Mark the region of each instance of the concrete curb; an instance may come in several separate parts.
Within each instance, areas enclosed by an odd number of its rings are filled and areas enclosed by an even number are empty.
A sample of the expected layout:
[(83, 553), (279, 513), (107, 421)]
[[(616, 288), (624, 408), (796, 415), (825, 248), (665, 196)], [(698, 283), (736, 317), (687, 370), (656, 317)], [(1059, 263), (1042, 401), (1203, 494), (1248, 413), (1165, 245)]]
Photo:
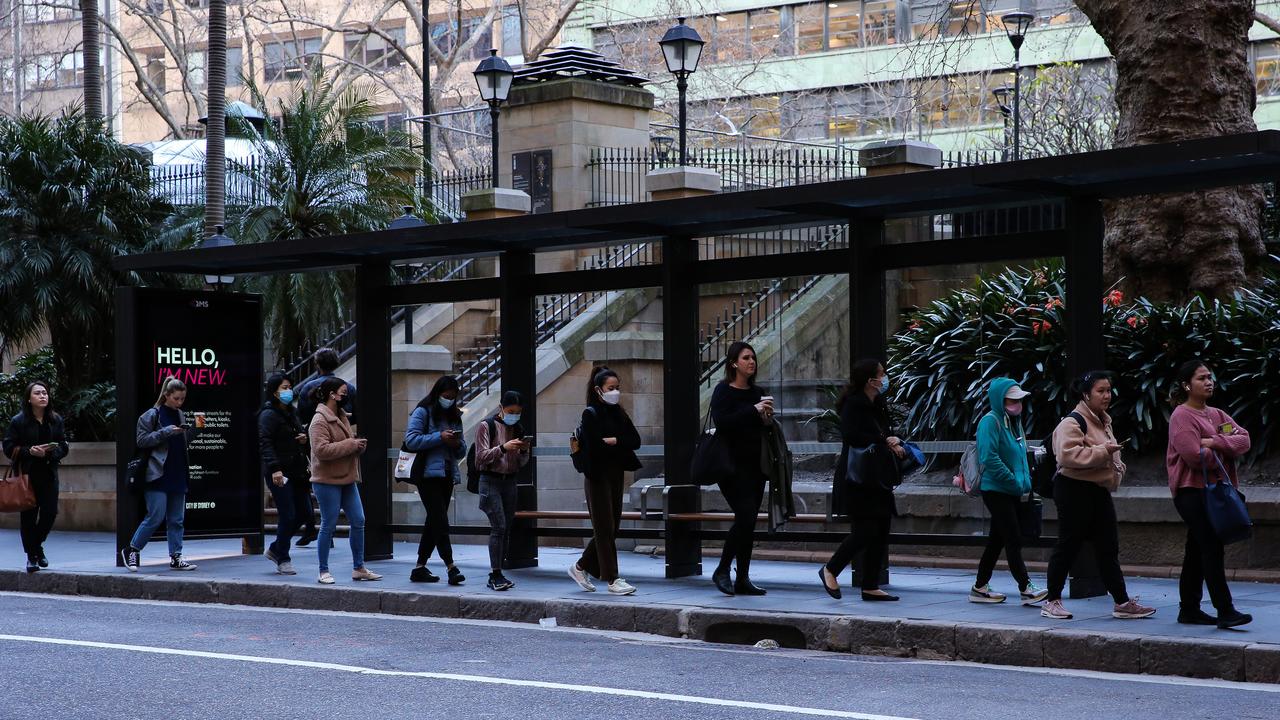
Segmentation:
[(380, 589), (376, 584), (342, 587), (256, 583), (182, 577), (104, 573), (26, 572), (0, 569), (0, 590), (46, 594), (206, 603), (533, 623), (553, 617), (560, 626), (643, 633), (716, 642), (737, 641), (750, 637), (773, 637), (786, 646), (824, 651), (937, 660), (962, 660), (979, 663), (1207, 678), (1280, 684), (1280, 644), (1212, 639), (1157, 637), (1056, 628), (868, 617), (786, 613), (636, 603), (623, 599), (543, 600), (512, 595), (482, 596)]

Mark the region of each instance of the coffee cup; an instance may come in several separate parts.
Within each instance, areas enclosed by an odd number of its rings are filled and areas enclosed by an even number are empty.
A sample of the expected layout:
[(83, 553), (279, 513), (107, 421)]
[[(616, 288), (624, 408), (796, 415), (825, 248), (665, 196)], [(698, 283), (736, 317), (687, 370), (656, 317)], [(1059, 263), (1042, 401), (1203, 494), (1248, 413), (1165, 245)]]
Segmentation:
[(199, 429), (203, 429), (205, 426), (205, 413), (200, 412), (193, 413), (194, 420), (194, 424), (195, 428)]

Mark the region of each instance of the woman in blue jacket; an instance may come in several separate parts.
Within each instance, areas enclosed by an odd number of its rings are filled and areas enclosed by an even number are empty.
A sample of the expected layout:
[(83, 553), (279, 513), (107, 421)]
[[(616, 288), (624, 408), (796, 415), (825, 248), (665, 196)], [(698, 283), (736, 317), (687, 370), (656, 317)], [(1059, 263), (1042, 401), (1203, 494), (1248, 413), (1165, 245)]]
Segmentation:
[(990, 529), (988, 541), (980, 562), (976, 581), (968, 596), (971, 603), (1002, 603), (1006, 595), (991, 590), (989, 583), (1001, 551), (1005, 552), (1010, 571), (1018, 584), (1023, 605), (1029, 605), (1043, 601), (1048, 592), (1032, 584), (1022, 557), (1018, 505), (1031, 490), (1028, 450), (1021, 420), (1025, 398), (1031, 394), (1023, 390), (1011, 378), (998, 378), (990, 384), (987, 394), (991, 409), (979, 422), (976, 441), (982, 469), (980, 484), (983, 501), (990, 514)]
[(439, 580), (425, 565), (435, 550), (446, 565), (449, 585), (460, 585), (466, 579), (454, 563), (449, 533), (448, 507), (455, 485), (460, 483), (458, 463), (466, 457), (467, 449), (464, 438), (461, 410), (457, 404), (460, 388), (456, 377), (446, 375), (437, 380), (430, 392), (416, 407), (409, 418), (404, 440), (404, 449), (417, 454), (411, 469), (410, 482), (418, 487), (420, 498), (427, 513), (419, 545), (417, 565), (411, 572), (410, 580), (414, 582), (435, 582)]

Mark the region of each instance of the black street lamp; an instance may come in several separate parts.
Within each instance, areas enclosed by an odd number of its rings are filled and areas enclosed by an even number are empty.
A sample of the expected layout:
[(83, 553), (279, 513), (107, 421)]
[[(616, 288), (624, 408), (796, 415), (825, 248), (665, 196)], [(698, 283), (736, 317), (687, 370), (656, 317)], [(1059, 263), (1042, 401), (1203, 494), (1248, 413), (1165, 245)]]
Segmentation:
[(660, 167), (665, 167), (670, 156), (672, 146), (674, 142), (674, 138), (663, 135), (658, 135), (650, 137), (650, 144), (655, 153), (655, 157)]
[[(404, 214), (391, 221), (388, 226), (388, 230), (398, 230), (421, 227), (425, 227), (427, 223), (420, 218), (413, 214), (413, 206), (406, 205), (402, 207)], [(405, 305), (403, 314), (404, 332), (404, 343), (408, 345), (413, 344), (413, 321), (414, 305)], [(414, 265), (402, 265), (402, 277), (407, 282), (411, 282), (413, 278)]]
[(1002, 116), (1003, 124), (1002, 147), (1002, 161), (1008, 160), (1009, 144), (1009, 121), (1013, 111), (1009, 103), (1009, 96), (1014, 91), (1012, 87), (1006, 85), (995, 88), (991, 91), (997, 103), (997, 107)]
[(676, 76), (679, 96), (679, 157), (681, 166), (688, 166), (687, 148), (687, 115), (686, 104), (687, 78), (696, 71), (705, 42), (693, 28), (685, 24), (686, 17), (679, 17), (677, 25), (668, 30), (659, 42), (669, 72)]
[[(200, 249), (234, 246), (235, 242), (224, 234), (224, 225), (217, 225), (213, 236), (205, 239), (200, 245)], [(205, 275), (204, 279), (206, 284), (217, 290), (228, 289), (235, 279), (233, 275)]]
[(491, 126), (492, 180), (495, 189), (499, 183), (499, 134), (498, 121), (500, 104), (506, 100), (514, 78), (514, 72), (509, 64), (502, 58), (497, 56), (497, 49), (491, 49), (491, 55), (483, 59), (473, 72), (478, 86), (481, 98), (490, 105)]
[(1025, 40), (1026, 34), (1036, 17), (1030, 13), (1018, 10), (1000, 16), (1008, 38), (1015, 52), (1014, 71), (1015, 80), (1014, 87), (1013, 117), (1014, 125), (1014, 160), (1020, 159), (1020, 50)]

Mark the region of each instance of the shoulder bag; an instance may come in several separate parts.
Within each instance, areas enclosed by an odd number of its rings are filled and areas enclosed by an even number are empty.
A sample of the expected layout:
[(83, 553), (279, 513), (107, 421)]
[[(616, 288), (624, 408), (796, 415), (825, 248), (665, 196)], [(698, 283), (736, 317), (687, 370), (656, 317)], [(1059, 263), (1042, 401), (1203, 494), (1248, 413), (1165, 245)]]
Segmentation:
[(28, 475), (22, 472), (19, 460), (20, 448), (15, 447), (8, 467), (3, 478), (0, 482), (0, 512), (23, 512), (36, 507), (36, 499)]
[(717, 484), (731, 477), (736, 470), (724, 440), (717, 436), (715, 427), (710, 427), (710, 413), (708, 412), (701, 432), (696, 440), (690, 470), (691, 477), (694, 483), (705, 486)]
[[(1219, 539), (1224, 545), (1246, 540), (1252, 536), (1252, 524), (1247, 509), (1244, 498), (1234, 486), (1224, 465), (1216, 452), (1210, 452), (1201, 448), (1202, 471), (1205, 485), (1204, 493), (1207, 513), (1210, 523)], [(1212, 477), (1205, 457), (1206, 451), (1213, 456), (1217, 470)]]

